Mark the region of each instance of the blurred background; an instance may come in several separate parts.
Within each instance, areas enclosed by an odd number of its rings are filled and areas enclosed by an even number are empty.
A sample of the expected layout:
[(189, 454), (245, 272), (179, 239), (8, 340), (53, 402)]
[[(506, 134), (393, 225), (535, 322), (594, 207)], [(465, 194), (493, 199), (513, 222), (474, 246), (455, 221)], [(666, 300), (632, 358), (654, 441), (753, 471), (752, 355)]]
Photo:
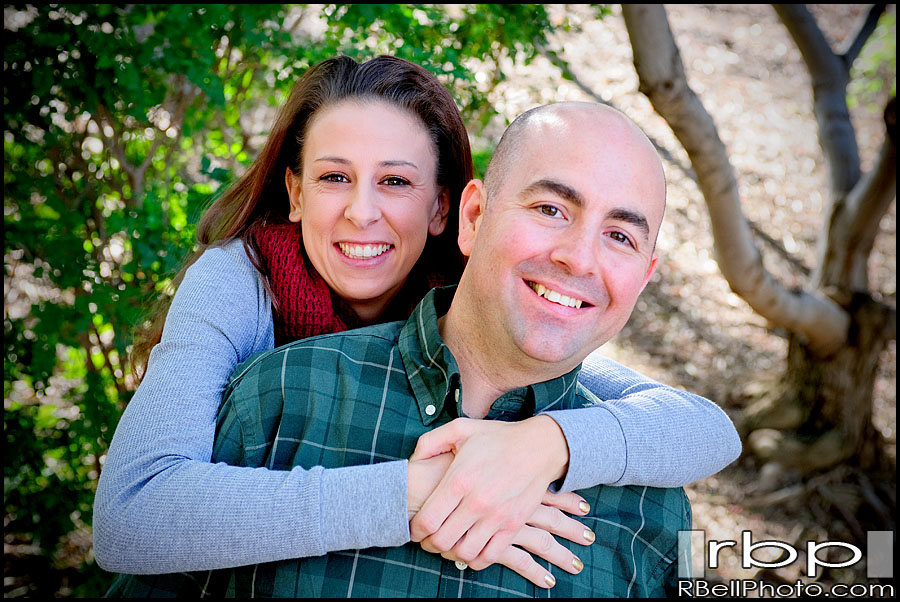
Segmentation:
[[(608, 5), (4, 5), (4, 597), (91, 597), (103, 594), (113, 577), (96, 566), (91, 553), (91, 509), (95, 488), (116, 423), (136, 387), (128, 357), (133, 333), (155, 298), (172, 294), (171, 279), (194, 243), (195, 224), (217, 192), (247, 167), (263, 144), (277, 108), (307, 66), (339, 53), (361, 59), (386, 52), (418, 63), (435, 72), (452, 92), (466, 118), (480, 176), (501, 133), (512, 118), (534, 105), (575, 99), (607, 103), (629, 114), (655, 142), (667, 168), (669, 206), (658, 244), (660, 265), (624, 331), (599, 351), (663, 382), (712, 398), (732, 416), (743, 435), (745, 454), (725, 471), (687, 486), (696, 525), (709, 539), (740, 540), (741, 530), (752, 530), (753, 540), (778, 539), (802, 549), (807, 541), (846, 541), (865, 549), (867, 531), (895, 531), (896, 487), (896, 175), (895, 156), (896, 18), (894, 5), (811, 5), (777, 10), (767, 5), (678, 5), (643, 13)], [(706, 573), (712, 582), (751, 577), (778, 585), (804, 579), (802, 562), (760, 571), (743, 569), (738, 554), (723, 550), (720, 568)], [(728, 258), (739, 243), (712, 226), (729, 220), (742, 225), (764, 279), (754, 282)], [(685, 83), (703, 105), (693, 116), (667, 108), (664, 81)], [(665, 73), (662, 87), (637, 56), (664, 56), (670, 37), (684, 70)], [(863, 564), (820, 571), (818, 583), (869, 583)], [(731, 173), (732, 186), (707, 186), (707, 177)], [(696, 147), (696, 137), (722, 142), (713, 152)], [(849, 555), (832, 549), (822, 557), (839, 564)]]

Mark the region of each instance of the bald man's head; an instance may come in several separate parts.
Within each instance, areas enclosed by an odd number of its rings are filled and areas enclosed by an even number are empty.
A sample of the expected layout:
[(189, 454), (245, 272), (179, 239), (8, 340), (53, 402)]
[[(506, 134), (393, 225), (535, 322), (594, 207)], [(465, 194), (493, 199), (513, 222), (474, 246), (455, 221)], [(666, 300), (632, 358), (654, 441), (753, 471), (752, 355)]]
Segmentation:
[(570, 369), (622, 329), (658, 263), (655, 244), (665, 209), (665, 178), (657, 152), (639, 128), (619, 112), (602, 105), (582, 103), (561, 103), (530, 110), (514, 121), (503, 136), (483, 182), (475, 180), (466, 187), (461, 198), (459, 246), (469, 259), (452, 303), (458, 310), (455, 320), (492, 353), (521, 360), (524, 371)]
[[(640, 128), (621, 112), (602, 104), (578, 102), (565, 102), (535, 107), (519, 115), (508, 127), (502, 136), (492, 157), (484, 178), (486, 193), (489, 200), (495, 195), (501, 186), (505, 174), (509, 173), (511, 165), (519, 159), (525, 151), (525, 142), (531, 137), (540, 137), (542, 133), (553, 136), (553, 131), (564, 122), (572, 122), (582, 118), (595, 118), (607, 123), (614, 128), (617, 126), (628, 131), (640, 140), (656, 157), (656, 161), (650, 161), (648, 177), (660, 177), (665, 191), (665, 175), (654, 146)], [(608, 140), (598, 136), (597, 144), (609, 144)], [(535, 147), (540, 148), (541, 140), (537, 139)]]

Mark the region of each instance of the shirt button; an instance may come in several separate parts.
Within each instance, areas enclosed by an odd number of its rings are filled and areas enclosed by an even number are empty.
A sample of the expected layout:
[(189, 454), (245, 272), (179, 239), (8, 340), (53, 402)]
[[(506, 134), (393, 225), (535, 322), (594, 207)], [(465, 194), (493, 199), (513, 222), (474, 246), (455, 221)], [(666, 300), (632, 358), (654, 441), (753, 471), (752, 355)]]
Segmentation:
[(466, 562), (462, 561), (455, 561), (455, 564), (456, 568), (460, 570), (464, 570), (468, 568), (468, 566)]
[(436, 411), (436, 407), (433, 405), (429, 404), (425, 409), (425, 413), (429, 416), (430, 416), (434, 415)]
[(459, 388), (456, 388), (455, 391), (455, 400), (458, 404), (460, 396), (460, 392)]

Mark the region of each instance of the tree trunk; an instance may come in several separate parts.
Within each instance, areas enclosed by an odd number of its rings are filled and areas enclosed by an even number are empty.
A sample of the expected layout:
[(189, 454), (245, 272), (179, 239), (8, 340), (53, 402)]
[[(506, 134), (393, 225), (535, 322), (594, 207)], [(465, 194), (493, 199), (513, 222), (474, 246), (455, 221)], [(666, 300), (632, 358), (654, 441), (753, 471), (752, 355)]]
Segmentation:
[(851, 317), (850, 336), (845, 346), (838, 352), (825, 359), (812, 352), (797, 336), (790, 336), (786, 368), (778, 388), (758, 403), (751, 406), (743, 416), (743, 430), (750, 432), (747, 442), (751, 451), (764, 461), (776, 461), (784, 465), (804, 470), (816, 470), (833, 466), (855, 456), (857, 464), (864, 468), (870, 468), (877, 463), (879, 436), (872, 423), (872, 397), (879, 359), (888, 341), (894, 338), (895, 314), (865, 293), (855, 294), (847, 310)]
[(896, 310), (883, 305), (869, 294), (866, 265), (880, 220), (896, 196), (895, 116), (892, 101), (885, 114), (887, 133), (877, 168), (860, 178), (858, 152), (845, 101), (846, 66), (830, 49), (805, 7), (778, 7), (778, 11), (801, 50), (814, 82), (815, 109), (821, 146), (829, 166), (831, 202), (818, 268), (803, 292), (788, 291), (764, 269), (742, 213), (731, 165), (711, 118), (688, 85), (681, 60), (662, 5), (623, 5), (623, 13), (634, 52), (634, 61), (642, 91), (671, 128), (688, 153), (710, 213), (719, 267), (734, 292), (746, 300), (757, 313), (790, 331), (785, 373), (772, 392), (746, 410), (738, 426), (748, 435), (748, 448), (761, 458), (806, 470), (828, 468), (855, 456), (859, 464), (869, 466), (877, 459), (878, 435), (871, 421), (874, 384), (879, 358), (888, 341), (895, 338)]

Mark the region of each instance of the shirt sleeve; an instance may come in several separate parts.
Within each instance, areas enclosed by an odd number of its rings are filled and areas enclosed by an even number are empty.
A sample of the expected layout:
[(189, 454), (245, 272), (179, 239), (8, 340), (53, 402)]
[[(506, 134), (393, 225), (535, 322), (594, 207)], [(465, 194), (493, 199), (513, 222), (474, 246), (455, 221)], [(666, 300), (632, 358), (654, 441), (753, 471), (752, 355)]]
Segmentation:
[(170, 308), (161, 342), (152, 351), (147, 373), (118, 424), (103, 467), (94, 504), (93, 532), (95, 557), (102, 568), (117, 572), (145, 574), (206, 570), (322, 554), (334, 550), (359, 547), (400, 545), (409, 541), (406, 501), (406, 461), (384, 463), (355, 469), (275, 471), (210, 463), (222, 393), (235, 367), (254, 352), (272, 348), (274, 339), (270, 303), (260, 278), (238, 242), (221, 249), (208, 249), (187, 272)]
[(714, 403), (702, 397), (663, 385), (595, 353), (585, 359), (578, 381), (604, 402), (591, 407), (547, 412), (561, 426), (569, 447), (569, 469), (558, 490), (570, 491), (602, 484), (618, 485), (643, 485), (655, 487), (678, 487), (718, 472), (738, 457), (742, 450), (739, 436), (730, 418)]

